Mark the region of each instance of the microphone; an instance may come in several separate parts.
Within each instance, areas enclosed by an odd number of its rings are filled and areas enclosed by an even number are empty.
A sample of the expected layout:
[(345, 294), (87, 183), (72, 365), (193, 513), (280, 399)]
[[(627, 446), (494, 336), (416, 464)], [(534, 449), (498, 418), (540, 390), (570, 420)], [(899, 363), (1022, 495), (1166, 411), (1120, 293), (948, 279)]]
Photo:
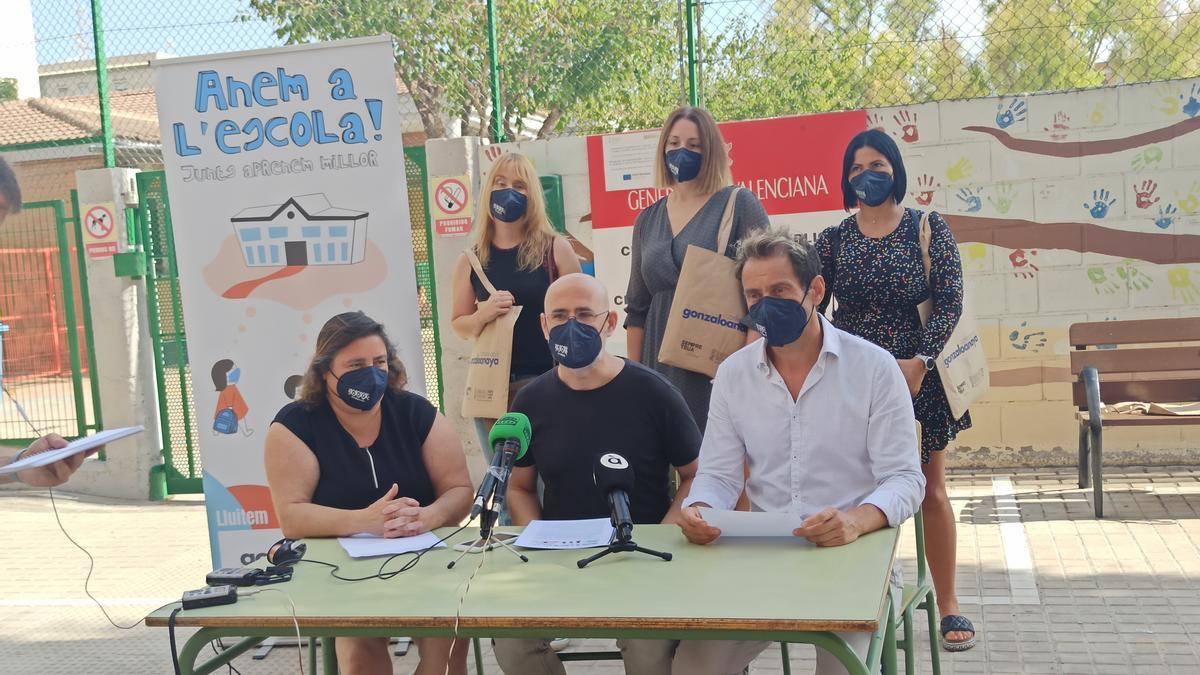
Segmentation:
[(616, 530), (616, 539), (621, 542), (632, 538), (633, 522), (629, 507), (629, 494), (633, 489), (635, 475), (627, 460), (618, 453), (607, 453), (599, 457), (593, 469), (594, 483), (606, 497), (610, 507), (612, 525)]
[(494, 511), (499, 512), (504, 502), (507, 483), (513, 464), (523, 456), (528, 449), (531, 436), (531, 426), (527, 416), (521, 413), (507, 413), (495, 422), (489, 434), (488, 442), (492, 445), (494, 452), (493, 461), (480, 485), (470, 513), (470, 518), (474, 519), (482, 512), (487, 501), (497, 494)]

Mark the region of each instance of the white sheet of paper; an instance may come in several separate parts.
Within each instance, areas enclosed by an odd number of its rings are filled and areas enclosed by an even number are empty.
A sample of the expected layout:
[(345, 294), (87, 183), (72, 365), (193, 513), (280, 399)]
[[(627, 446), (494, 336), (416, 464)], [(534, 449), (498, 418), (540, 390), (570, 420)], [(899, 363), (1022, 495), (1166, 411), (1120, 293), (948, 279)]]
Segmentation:
[(373, 557), (415, 552), (430, 548), (443, 548), (447, 546), (444, 542), (440, 542), (438, 536), (431, 532), (427, 532), (420, 535), (410, 537), (388, 538), (379, 537), (370, 534), (362, 533), (347, 537), (338, 538), (338, 542), (346, 551), (351, 558)]
[(732, 511), (700, 507), (701, 516), (711, 525), (721, 530), (721, 537), (793, 537), (793, 530), (801, 526), (803, 520), (798, 514)]
[(609, 518), (579, 520), (534, 520), (527, 525), (515, 542), (516, 546), (535, 549), (581, 549), (607, 546), (615, 533)]
[(10, 474), (33, 468), (42, 467), (69, 457), (144, 431), (144, 426), (134, 426), (100, 431), (94, 435), (80, 438), (61, 449), (51, 450), (33, 455), (23, 456), (19, 461), (0, 467), (0, 475)]

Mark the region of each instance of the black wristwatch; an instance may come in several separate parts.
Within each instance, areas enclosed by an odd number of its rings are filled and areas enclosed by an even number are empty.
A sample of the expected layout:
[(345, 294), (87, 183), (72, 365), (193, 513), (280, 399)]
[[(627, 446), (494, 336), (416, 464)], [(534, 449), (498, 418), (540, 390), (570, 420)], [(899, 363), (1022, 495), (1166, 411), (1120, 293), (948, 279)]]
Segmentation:
[(935, 368), (936, 362), (935, 358), (918, 354), (914, 357), (923, 362), (925, 366), (927, 372), (931, 371)]

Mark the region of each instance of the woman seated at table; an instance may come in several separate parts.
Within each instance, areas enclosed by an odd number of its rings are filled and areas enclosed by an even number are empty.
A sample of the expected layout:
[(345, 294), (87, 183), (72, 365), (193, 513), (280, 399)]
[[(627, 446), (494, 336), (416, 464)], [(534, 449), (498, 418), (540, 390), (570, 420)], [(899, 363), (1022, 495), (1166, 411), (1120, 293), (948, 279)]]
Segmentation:
[[(458, 433), (427, 399), (405, 390), (406, 372), (382, 325), (360, 312), (347, 312), (333, 317), (322, 328), (297, 401), (282, 408), (267, 432), (265, 451), (266, 474), (283, 534), (290, 539), (345, 536), (363, 532), (385, 537), (411, 536), (460, 522), (467, 515), (473, 489)], [(337, 638), (338, 668), (345, 675), (392, 674), (388, 638)], [(414, 675), (465, 675), (467, 643), (453, 644), (451, 638), (421, 638), (416, 641), (421, 657)]]

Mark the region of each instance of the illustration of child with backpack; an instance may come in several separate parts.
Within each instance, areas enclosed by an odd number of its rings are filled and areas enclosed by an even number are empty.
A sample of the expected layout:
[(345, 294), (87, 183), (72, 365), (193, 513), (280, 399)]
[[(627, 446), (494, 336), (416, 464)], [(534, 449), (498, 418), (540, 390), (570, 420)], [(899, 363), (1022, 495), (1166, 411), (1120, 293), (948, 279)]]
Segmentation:
[(240, 427), (244, 436), (249, 437), (254, 433), (245, 420), (249, 409), (237, 386), (240, 376), (240, 370), (231, 359), (222, 359), (213, 364), (211, 373), (214, 387), (219, 393), (214, 417), (213, 428), (214, 435), (222, 434), (231, 435), (236, 433)]

